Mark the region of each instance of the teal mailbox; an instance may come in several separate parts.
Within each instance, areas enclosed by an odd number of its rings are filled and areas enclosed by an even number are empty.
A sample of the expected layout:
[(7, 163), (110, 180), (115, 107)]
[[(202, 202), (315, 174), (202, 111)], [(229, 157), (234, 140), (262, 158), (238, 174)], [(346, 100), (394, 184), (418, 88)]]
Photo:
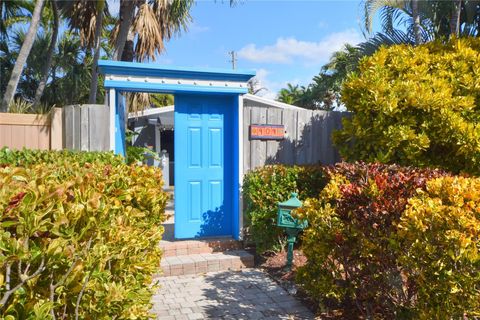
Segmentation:
[(297, 198), (298, 194), (292, 192), (291, 197), (288, 201), (278, 203), (278, 208), (277, 225), (280, 227), (285, 228), (287, 235), (288, 250), (287, 255), (287, 263), (286, 267), (290, 270), (292, 266), (293, 260), (293, 252), (294, 244), (299, 233), (308, 226), (308, 222), (306, 220), (302, 220), (296, 219), (292, 217), (291, 212), (295, 209), (302, 207), (302, 202)]

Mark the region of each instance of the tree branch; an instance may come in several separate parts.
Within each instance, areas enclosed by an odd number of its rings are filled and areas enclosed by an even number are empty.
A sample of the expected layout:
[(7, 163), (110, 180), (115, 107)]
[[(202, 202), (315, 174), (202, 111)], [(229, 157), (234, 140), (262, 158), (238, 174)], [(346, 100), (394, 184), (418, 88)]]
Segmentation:
[[(11, 295), (17, 290), (23, 286), (27, 281), (37, 276), (42, 272), (44, 271), (45, 267), (45, 259), (43, 256), (40, 264), (38, 268), (34, 273), (29, 276), (26, 275), (26, 273), (23, 273), (20, 278), (20, 283), (16, 285), (16, 286), (9, 290), (7, 290), (0, 301), (0, 308), (4, 308), (3, 307), (6, 303)], [(10, 281), (9, 277), (10, 271), (10, 265), (7, 265), (8, 282)], [(28, 270), (28, 265), (27, 268)]]
[[(55, 298), (55, 285), (53, 285), (53, 273), (51, 273), (50, 291), (50, 299), (54, 304)], [(53, 320), (57, 319), (56, 318), (54, 309), (54, 305), (53, 305), (50, 311), (50, 314)]]
[[(53, 281), (53, 272), (51, 275), (50, 294), (50, 299), (54, 304), (55, 302), (55, 291), (58, 287), (64, 283), (69, 275), (73, 270), (73, 269), (79, 259), (78, 257), (74, 259), (74, 260), (67, 271), (58, 282), (54, 284)], [(54, 320), (56, 319), (54, 308), (52, 308), (51, 311), (51, 315)]]
[(78, 297), (77, 298), (75, 310), (75, 320), (78, 320), (79, 315), (78, 312), (80, 303), (87, 284), (89, 280), (91, 273), (91, 271), (86, 277), (82, 286), (82, 288), (80, 292)]
[[(91, 274), (92, 272), (92, 270), (91, 270), (85, 279), (78, 297), (77, 298), (75, 309), (75, 320), (78, 320), (79, 314), (78, 315), (79, 307), (80, 303)], [(88, 251), (90, 248), (93, 238), (93, 235), (89, 240), (86, 247), (86, 251)]]
[(10, 282), (11, 264), (9, 263), (7, 263), (6, 268), (6, 289), (7, 291), (10, 290)]

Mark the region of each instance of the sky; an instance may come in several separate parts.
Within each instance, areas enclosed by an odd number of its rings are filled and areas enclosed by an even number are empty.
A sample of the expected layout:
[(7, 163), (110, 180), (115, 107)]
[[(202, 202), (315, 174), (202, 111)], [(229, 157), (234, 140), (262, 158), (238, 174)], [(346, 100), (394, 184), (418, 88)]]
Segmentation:
[[(313, 77), (319, 73), (321, 66), (326, 63), (333, 52), (342, 48), (345, 43), (356, 44), (364, 40), (361, 29), (362, 6), (360, 0), (315, 1), (243, 0), (231, 8), (228, 0), (201, 0), (196, 2), (191, 11), (193, 21), (186, 32), (166, 43), (166, 50), (154, 63), (179, 66), (198, 67), (232, 68), (231, 58), (227, 52), (234, 50), (237, 56), (237, 69), (255, 69), (261, 86), (267, 89), (262, 91), (262, 95), (268, 98), (275, 98), (279, 90), (288, 83), (303, 85), (308, 85)], [(114, 3), (110, 11), (116, 11)]]

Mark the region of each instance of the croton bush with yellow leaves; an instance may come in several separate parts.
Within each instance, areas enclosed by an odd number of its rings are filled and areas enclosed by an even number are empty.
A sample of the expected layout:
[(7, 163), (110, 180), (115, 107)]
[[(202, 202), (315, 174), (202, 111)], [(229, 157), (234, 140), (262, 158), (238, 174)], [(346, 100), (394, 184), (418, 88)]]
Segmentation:
[(348, 110), (354, 115), (343, 120), (343, 129), (334, 134), (334, 140), (344, 158), (348, 161), (361, 161), (391, 163), (421, 167), (438, 167), (454, 172), (480, 173), (480, 38), (461, 38), (446, 42), (436, 41), (414, 47), (407, 45), (384, 47), (360, 63), (359, 71), (351, 75), (343, 85), (342, 100)]
[[(31, 157), (27, 153), (21, 156), (28, 160), (9, 166), (5, 153), (0, 168), (0, 293), (0, 317), (10, 319), (145, 319), (149, 317), (150, 301), (152, 294), (152, 275), (158, 271), (161, 254), (158, 244), (163, 231), (161, 226), (167, 195), (161, 191), (162, 179), (160, 169), (143, 166), (127, 166), (111, 155), (99, 155), (98, 162), (95, 155), (82, 153), (55, 153), (47, 154), (43, 153)], [(53, 161), (41, 163), (42, 156)], [(110, 158), (115, 165), (108, 164)]]
[(394, 165), (356, 163), (352, 164), (342, 163), (327, 169), (329, 182), (319, 196), (305, 200), (303, 208), (295, 212), (298, 217), (308, 219), (309, 225), (302, 237), (302, 249), (308, 260), (307, 264), (298, 270), (297, 278), (302, 287), (321, 303), (334, 300), (343, 305), (346, 317), (376, 319), (456, 319), (480, 315), (480, 179), (454, 176), (438, 170), (413, 168)]

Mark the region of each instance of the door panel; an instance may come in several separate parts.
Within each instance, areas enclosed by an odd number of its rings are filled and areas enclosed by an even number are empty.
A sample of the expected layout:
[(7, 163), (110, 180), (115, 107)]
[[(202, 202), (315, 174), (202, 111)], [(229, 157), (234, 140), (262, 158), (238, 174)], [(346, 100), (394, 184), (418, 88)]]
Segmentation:
[(202, 146), (201, 141), (201, 131), (202, 131), (200, 127), (188, 127), (188, 139), (187, 143), (188, 149), (188, 168), (201, 168), (201, 157), (202, 153), (201, 146)]
[(233, 187), (232, 183), (233, 171), (232, 159), (233, 155), (233, 143), (231, 143), (234, 126), (228, 125), (232, 118), (232, 98), (227, 96), (183, 95), (176, 95), (175, 101), (175, 237), (180, 239), (185, 238), (216, 236), (232, 236), (232, 205)]
[(222, 128), (209, 128), (209, 140), (208, 142), (210, 147), (209, 150), (210, 150), (209, 155), (209, 159), (208, 163), (210, 168), (221, 167), (223, 166), (223, 145)]
[(189, 222), (201, 222), (202, 194), (202, 181), (188, 181), (188, 202), (189, 204), (187, 212), (189, 213)]

